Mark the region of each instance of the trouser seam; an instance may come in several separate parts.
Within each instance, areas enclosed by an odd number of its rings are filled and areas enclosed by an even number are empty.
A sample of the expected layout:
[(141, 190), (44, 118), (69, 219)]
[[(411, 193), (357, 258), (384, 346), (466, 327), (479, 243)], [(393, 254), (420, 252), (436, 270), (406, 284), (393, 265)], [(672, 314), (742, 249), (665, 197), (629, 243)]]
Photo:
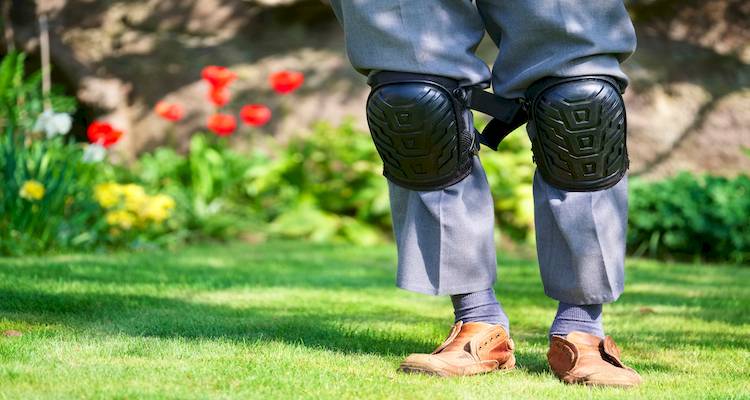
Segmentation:
[(438, 199), (438, 205), (439, 241), (438, 263), (437, 280), (437, 292), (439, 293), (441, 289), (442, 283), (443, 259), (443, 248), (444, 250), (443, 239), (444, 235), (443, 231), (444, 227), (443, 220), (443, 197), (445, 193), (445, 190), (441, 190)]
[(601, 268), (605, 274), (606, 282), (608, 288), (610, 293), (614, 293), (612, 289), (612, 286), (609, 278), (609, 274), (607, 268), (605, 256), (603, 246), (602, 248), (601, 238), (599, 230), (599, 225), (597, 220), (595, 211), (594, 206), (594, 198), (598, 192), (590, 192), (590, 207), (592, 218), (594, 230), (596, 234), (597, 245), (598, 245), (600, 252), (601, 264)]

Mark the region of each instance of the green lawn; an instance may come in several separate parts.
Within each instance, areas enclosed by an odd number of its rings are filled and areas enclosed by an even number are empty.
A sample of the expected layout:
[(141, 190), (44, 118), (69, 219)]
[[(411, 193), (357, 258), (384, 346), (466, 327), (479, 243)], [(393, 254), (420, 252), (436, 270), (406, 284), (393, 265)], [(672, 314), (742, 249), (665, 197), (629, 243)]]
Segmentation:
[(618, 340), (626, 361), (643, 374), (646, 384), (633, 391), (564, 386), (551, 375), (546, 366), (546, 331), (556, 304), (543, 295), (535, 262), (502, 258), (497, 291), (510, 317), (520, 368), (509, 373), (450, 379), (398, 374), (395, 367), (408, 353), (429, 351), (445, 337), (451, 323), (450, 300), (408, 293), (393, 287), (395, 254), (391, 247), (367, 248), (283, 242), (259, 245), (201, 246), (174, 253), (80, 255), (0, 260), (0, 331), (19, 330), (23, 336), (0, 336), (0, 399), (40, 398), (417, 398), (436, 399), (567, 398), (750, 398), (750, 267), (676, 265), (636, 260), (629, 261), (627, 291), (618, 303), (605, 307), (605, 328)]

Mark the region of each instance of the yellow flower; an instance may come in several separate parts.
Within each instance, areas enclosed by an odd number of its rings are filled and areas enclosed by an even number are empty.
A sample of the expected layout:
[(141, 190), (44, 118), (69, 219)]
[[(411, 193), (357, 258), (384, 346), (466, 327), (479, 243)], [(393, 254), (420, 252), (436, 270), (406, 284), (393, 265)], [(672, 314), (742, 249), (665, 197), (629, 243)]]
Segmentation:
[(101, 207), (106, 208), (112, 208), (119, 204), (122, 194), (122, 190), (119, 184), (110, 182), (101, 184), (95, 186), (94, 191), (94, 196), (95, 200), (99, 203)]
[(121, 186), (125, 199), (125, 208), (132, 212), (138, 212), (144, 205), (148, 199), (144, 189), (140, 186), (135, 184), (127, 184)]
[(116, 211), (111, 211), (106, 214), (106, 220), (109, 225), (119, 227), (125, 230), (129, 230), (133, 226), (136, 221), (135, 216), (131, 213), (125, 210), (114, 210)]
[(160, 195), (153, 196), (149, 198), (140, 212), (139, 216), (146, 220), (150, 220), (156, 223), (160, 223), (167, 219), (170, 215), (175, 206), (175, 202), (173, 198), (167, 195), (159, 194)]
[(31, 201), (35, 201), (40, 200), (44, 197), (45, 189), (43, 185), (39, 182), (35, 180), (27, 180), (22, 186), (19, 192), (20, 197)]
[(135, 184), (119, 184), (111, 182), (97, 185), (94, 190), (94, 197), (101, 206), (109, 211), (105, 215), (107, 223), (115, 230), (120, 229), (127, 230), (137, 227), (145, 227), (148, 222), (160, 223), (169, 218), (175, 206), (175, 202), (173, 198), (167, 195), (161, 194), (154, 196), (148, 196), (143, 187)]

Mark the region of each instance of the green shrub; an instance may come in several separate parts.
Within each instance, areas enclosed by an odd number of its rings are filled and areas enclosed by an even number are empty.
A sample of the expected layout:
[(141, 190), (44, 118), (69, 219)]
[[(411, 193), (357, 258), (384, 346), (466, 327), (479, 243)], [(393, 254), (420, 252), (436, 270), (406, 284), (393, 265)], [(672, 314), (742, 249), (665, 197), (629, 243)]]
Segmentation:
[(142, 155), (136, 164), (121, 170), (119, 180), (137, 182), (152, 191), (163, 191), (176, 200), (175, 214), (170, 223), (173, 228), (168, 237), (161, 239), (177, 243), (187, 240), (194, 241), (202, 239), (229, 239), (258, 226), (256, 210), (252, 208), (253, 200), (247, 197), (244, 190), (245, 174), (257, 164), (265, 164), (271, 161), (261, 154), (245, 155), (228, 148), (224, 140), (208, 135), (198, 134), (191, 137), (188, 154), (184, 155), (179, 154), (170, 148), (158, 148), (154, 152)]
[[(17, 255), (66, 250), (88, 250), (117, 246), (140, 247), (158, 244), (172, 232), (170, 226), (165, 224), (171, 215), (174, 201), (164, 194), (149, 195), (136, 184), (120, 185), (114, 181), (119, 169), (104, 161), (106, 151), (103, 146), (84, 146), (67, 135), (72, 125), (71, 113), (75, 110), (75, 100), (56, 93), (56, 88), (47, 96), (42, 92), (39, 73), (27, 75), (24, 69), (25, 56), (19, 52), (5, 56), (0, 64), (0, 203), (0, 255)], [(102, 154), (96, 155), (90, 151), (94, 147), (99, 147)]]
[[(212, 136), (196, 135), (191, 138), (188, 154), (182, 155), (169, 148), (160, 148), (141, 157), (135, 165), (121, 171), (117, 181), (138, 182), (151, 190), (163, 190), (177, 201), (173, 221), (181, 232), (178, 236), (184, 239), (230, 239), (248, 231), (302, 238), (319, 241), (340, 241), (369, 244), (384, 240), (390, 227), (387, 186), (381, 175), (380, 161), (367, 133), (355, 130), (349, 122), (336, 129), (324, 123), (317, 125), (312, 134), (294, 139), (271, 154), (259, 149), (246, 154), (228, 148), (224, 141)], [(278, 148), (277, 141), (269, 141), (269, 147)]]
[[(355, 128), (350, 121), (336, 128), (324, 123), (318, 124), (310, 135), (295, 138), (269, 163), (258, 163), (246, 173), (246, 190), (248, 196), (271, 223), (271, 231), (286, 235), (324, 240), (340, 240), (364, 244), (383, 240), (390, 236), (391, 224), (386, 180), (382, 176), (382, 163), (368, 133)], [(503, 142), (500, 152), (482, 151), (482, 157), (496, 204), (496, 217), (501, 229), (514, 239), (523, 240), (528, 238), (533, 225), (533, 202), (531, 196), (531, 183), (534, 171), (530, 153), (530, 144), (522, 128)]]
[(697, 177), (684, 173), (660, 182), (647, 182), (635, 180), (631, 181), (629, 246), (634, 254), (656, 257), (694, 257), (710, 260), (722, 260), (740, 263), (750, 260), (750, 229), (746, 226), (750, 220), (750, 177), (743, 175), (732, 178), (709, 176)]
[[(0, 150), (0, 254), (20, 254), (64, 248), (85, 247), (95, 242), (96, 233), (102, 226), (96, 222), (98, 210), (90, 195), (91, 189), (90, 178), (94, 176), (92, 166), (82, 162), (83, 152), (80, 146), (69, 145), (64, 136), (67, 131), (44, 133), (44, 127), (38, 123), (44, 110), (44, 99), (41, 89), (39, 74), (26, 75), (24, 69), (25, 55), (18, 53), (12, 53), (4, 57), (0, 66)], [(72, 99), (53, 93), (47, 100), (50, 107), (69, 127), (69, 113), (75, 109), (75, 103)]]
[(3, 188), (0, 194), (0, 254), (19, 254), (74, 247), (85, 247), (92, 242), (101, 226), (97, 225), (98, 208), (91, 199), (90, 188), (79, 178), (87, 175), (86, 166), (79, 164), (83, 151), (63, 144), (61, 138), (44, 141), (34, 141), (24, 145), (25, 137), (12, 128), (6, 128), (0, 144), (0, 180)]
[(316, 240), (337, 240), (366, 244), (383, 240), (390, 225), (387, 185), (381, 174), (381, 163), (368, 134), (357, 129), (349, 122), (335, 128), (325, 123), (318, 124), (310, 135), (294, 138), (269, 163), (258, 163), (245, 174), (245, 190), (257, 209), (271, 222), (270, 231), (288, 236), (305, 237)]

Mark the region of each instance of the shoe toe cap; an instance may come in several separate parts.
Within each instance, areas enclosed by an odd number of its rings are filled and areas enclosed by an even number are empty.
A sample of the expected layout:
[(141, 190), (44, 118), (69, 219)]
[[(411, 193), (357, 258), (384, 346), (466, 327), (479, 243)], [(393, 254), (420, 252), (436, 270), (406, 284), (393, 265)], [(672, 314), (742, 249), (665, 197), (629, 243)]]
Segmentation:
[(446, 371), (445, 370), (448, 365), (442, 360), (430, 354), (411, 354), (403, 361), (399, 367), (399, 371), (410, 373), (422, 373), (444, 375)]
[(445, 359), (439, 355), (429, 354), (410, 354), (402, 363), (402, 365), (406, 364), (415, 365), (419, 365), (430, 366), (436, 368), (442, 368), (447, 367), (454, 364), (448, 360)]
[(586, 377), (586, 383), (594, 385), (609, 386), (632, 387), (640, 385), (643, 380), (640, 375), (631, 369), (618, 368), (614, 369), (609, 369), (592, 373)]

